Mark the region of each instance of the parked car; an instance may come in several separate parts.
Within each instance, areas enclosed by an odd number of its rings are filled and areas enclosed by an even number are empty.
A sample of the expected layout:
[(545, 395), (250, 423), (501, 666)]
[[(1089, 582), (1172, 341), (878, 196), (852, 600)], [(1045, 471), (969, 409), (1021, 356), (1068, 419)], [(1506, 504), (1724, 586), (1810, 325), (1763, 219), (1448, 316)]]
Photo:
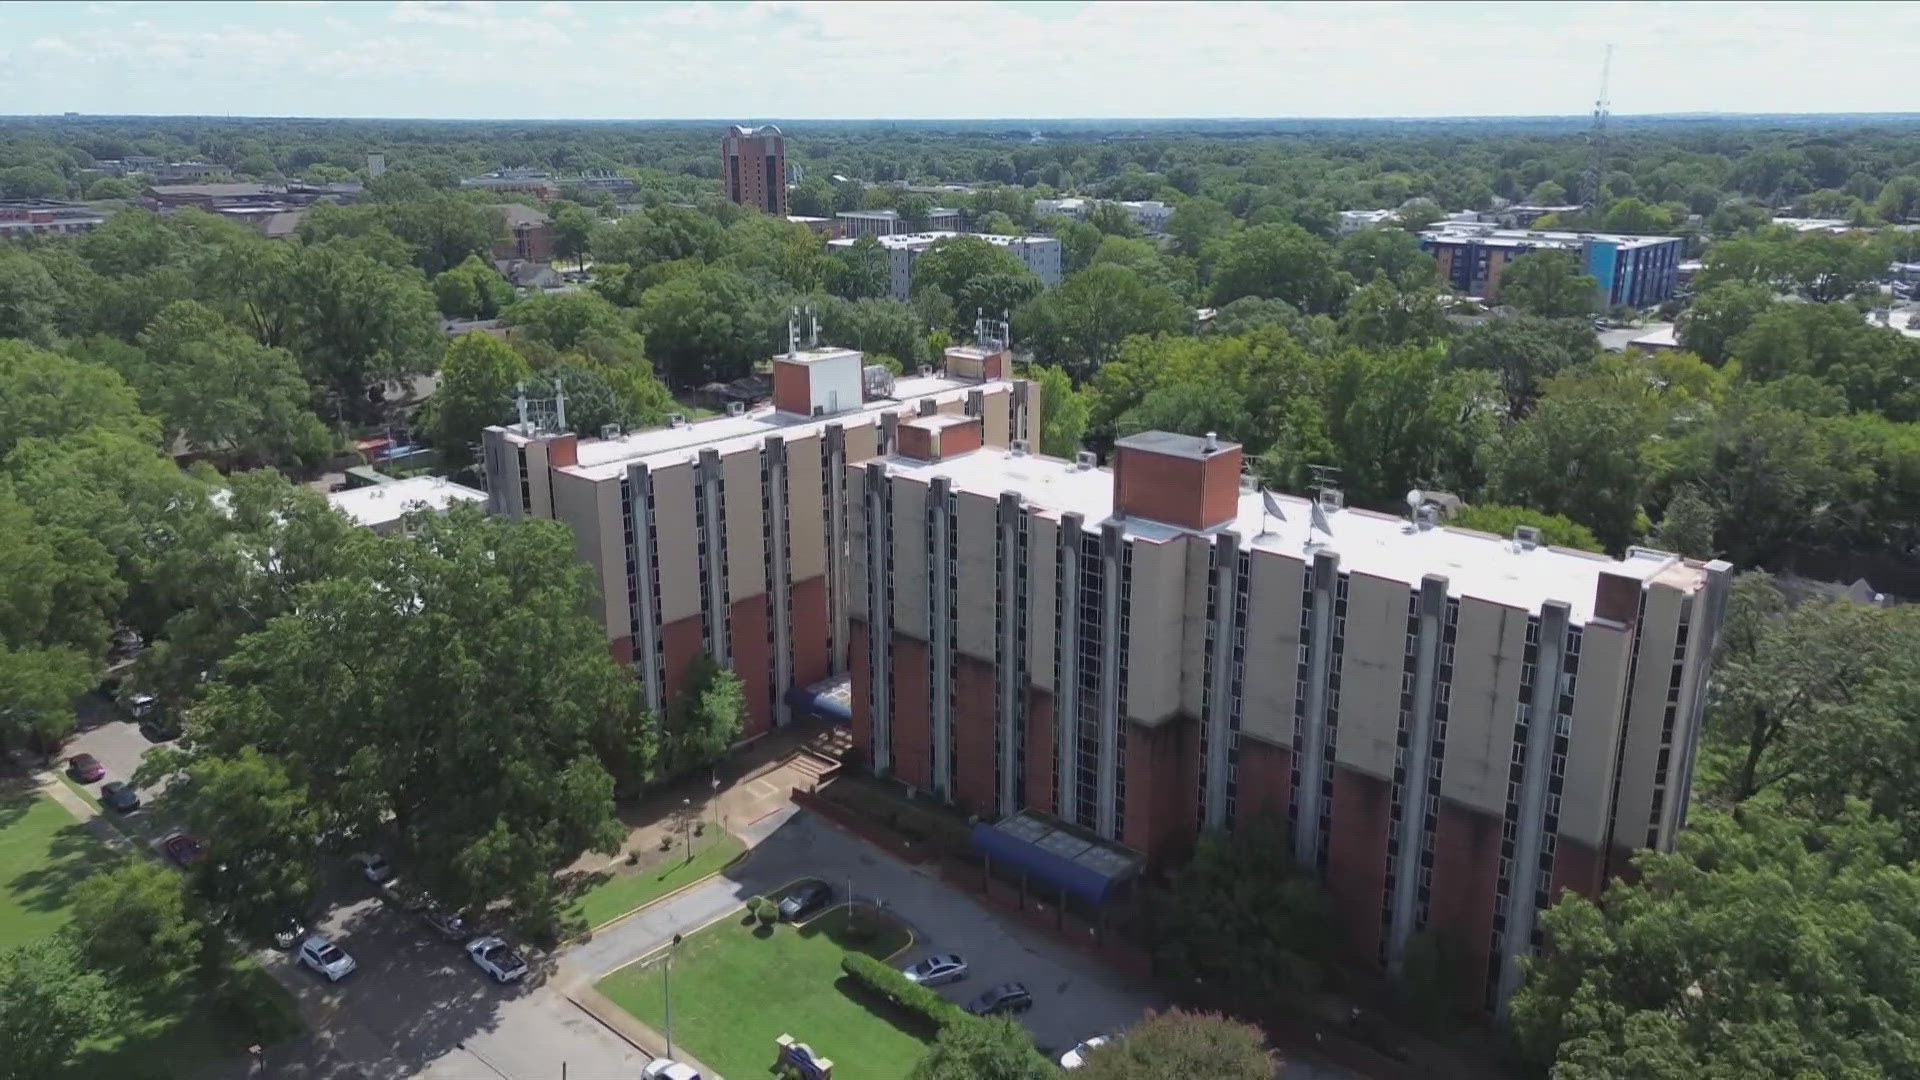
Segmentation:
[(283, 950), (291, 949), (308, 931), (300, 918), (289, 915), (285, 920), (272, 934), (275, 947)]
[(1058, 1063), (1062, 1069), (1075, 1069), (1085, 1064), (1088, 1056), (1093, 1050), (1110, 1042), (1110, 1037), (1103, 1035), (1096, 1035), (1078, 1043), (1061, 1056)]
[(823, 907), (831, 901), (833, 894), (831, 888), (822, 881), (809, 881), (794, 887), (778, 904), (778, 913), (781, 919), (787, 921), (796, 921)]
[(105, 767), (91, 754), (81, 753), (70, 758), (68, 764), (68, 773), (74, 780), (84, 783), (90, 783), (102, 779), (105, 774)]
[(966, 1007), (969, 1012), (977, 1016), (1024, 1013), (1032, 1007), (1033, 1001), (1032, 996), (1022, 983), (1008, 982), (993, 987), (973, 999)]
[(905, 968), (903, 973), (907, 979), (925, 986), (937, 986), (962, 980), (968, 975), (968, 964), (957, 954), (948, 953), (929, 956)]
[(390, 876), (376, 886), (383, 899), (405, 912), (412, 913), (423, 911), (430, 903), (430, 899), (420, 890), (409, 882)]
[(155, 709), (139, 720), (138, 728), (142, 735), (152, 742), (166, 742), (177, 738), (183, 733), (179, 723), (163, 710)]
[(140, 807), (141, 801), (137, 791), (128, 783), (121, 781), (111, 781), (102, 786), (100, 797), (102, 805), (120, 812), (129, 812)]
[(309, 937), (301, 944), (298, 954), (298, 962), (322, 974), (331, 982), (337, 982), (355, 970), (357, 965), (353, 958), (325, 935), (316, 934)]
[(158, 712), (160, 708), (157, 698), (153, 694), (141, 692), (133, 694), (125, 698), (127, 711), (130, 716), (137, 721), (144, 721)]
[(693, 1067), (669, 1058), (655, 1058), (645, 1066), (641, 1075), (644, 1080), (702, 1080), (702, 1075)]
[(386, 881), (393, 876), (392, 868), (384, 856), (374, 853), (363, 852), (353, 855), (351, 861), (357, 866), (368, 881), (377, 885)]
[(503, 984), (514, 982), (525, 976), (528, 970), (528, 964), (520, 954), (499, 937), (488, 936), (478, 938), (467, 944), (466, 951), (474, 963), (498, 982)]
[(425, 909), (423, 917), (428, 926), (447, 939), (456, 942), (463, 941), (468, 935), (468, 927), (460, 914), (430, 902)]
[(207, 854), (205, 845), (197, 838), (185, 833), (175, 833), (162, 840), (162, 850), (169, 859), (182, 868), (188, 868), (204, 860)]

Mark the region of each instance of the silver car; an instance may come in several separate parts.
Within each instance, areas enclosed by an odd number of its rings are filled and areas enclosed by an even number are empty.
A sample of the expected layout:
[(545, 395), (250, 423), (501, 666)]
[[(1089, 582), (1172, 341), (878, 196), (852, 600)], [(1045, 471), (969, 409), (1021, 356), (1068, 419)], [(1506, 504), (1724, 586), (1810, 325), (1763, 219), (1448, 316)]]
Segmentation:
[(968, 965), (960, 955), (951, 953), (930, 955), (904, 969), (903, 973), (908, 980), (926, 986), (937, 986), (960, 981), (968, 975)]
[(299, 948), (298, 962), (322, 974), (331, 982), (336, 982), (353, 972), (357, 966), (353, 958), (324, 935), (316, 934), (307, 938)]

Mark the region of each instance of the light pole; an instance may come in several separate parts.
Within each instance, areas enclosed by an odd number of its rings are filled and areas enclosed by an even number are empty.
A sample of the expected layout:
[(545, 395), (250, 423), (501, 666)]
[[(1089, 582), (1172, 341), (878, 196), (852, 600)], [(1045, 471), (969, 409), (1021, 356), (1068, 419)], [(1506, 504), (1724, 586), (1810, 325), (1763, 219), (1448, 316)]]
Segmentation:
[(683, 809), (682, 824), (686, 845), (686, 859), (689, 864), (694, 856), (691, 847), (692, 829), (692, 816), (690, 799), (683, 799)]
[(672, 938), (663, 970), (663, 994), (664, 998), (666, 1057), (671, 1059), (673, 1054), (670, 974), (675, 949), (682, 939), (681, 935), (677, 933)]

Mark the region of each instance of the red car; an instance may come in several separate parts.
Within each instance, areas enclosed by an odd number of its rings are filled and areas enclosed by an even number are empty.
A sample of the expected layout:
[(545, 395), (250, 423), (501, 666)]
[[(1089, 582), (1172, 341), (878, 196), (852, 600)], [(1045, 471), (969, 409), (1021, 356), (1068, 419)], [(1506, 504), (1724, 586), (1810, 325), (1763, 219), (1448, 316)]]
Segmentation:
[(104, 767), (92, 754), (80, 753), (69, 759), (68, 768), (69, 775), (78, 782), (89, 783), (102, 779), (106, 773)]
[(193, 836), (183, 833), (176, 833), (163, 840), (162, 849), (168, 858), (182, 868), (190, 867), (205, 859), (206, 851), (204, 844)]

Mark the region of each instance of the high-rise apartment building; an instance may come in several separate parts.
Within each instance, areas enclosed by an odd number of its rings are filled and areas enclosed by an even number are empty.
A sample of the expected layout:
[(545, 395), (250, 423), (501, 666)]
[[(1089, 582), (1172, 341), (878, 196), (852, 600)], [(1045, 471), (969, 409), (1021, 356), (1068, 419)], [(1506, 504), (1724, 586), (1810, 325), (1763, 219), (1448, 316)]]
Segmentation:
[(728, 129), (721, 142), (722, 174), (728, 198), (736, 204), (783, 216), (788, 213), (787, 172), (784, 154), (784, 138), (779, 128), (773, 125), (754, 127), (736, 125)]
[(1593, 896), (1637, 847), (1666, 847), (1683, 818), (1712, 650), (1723, 611), (1730, 567), (1637, 548), (1620, 560), (1542, 545), (1530, 529), (1506, 538), (1344, 507), (1334, 490), (1310, 500), (1264, 495), (1244, 482), (1238, 445), (1153, 431), (1119, 440), (1111, 471), (980, 444), (971, 417), (902, 421), (892, 455), (846, 466), (846, 588), (856, 747), (871, 768), (991, 820), (1034, 808), (1163, 863), (1180, 858), (1199, 828), (1226, 827), (1265, 811), (1286, 822), (1296, 860), (1326, 883), (1353, 951), (1396, 973), (1415, 932), (1450, 934), (1474, 960), (1465, 982), (1498, 1009), (1518, 982), (1518, 959), (1539, 946), (1538, 916), (1562, 888)]
[(598, 440), (545, 432), (528, 423), (486, 429), (482, 448), (490, 512), (567, 522), (597, 590), (593, 611), (604, 627), (614, 656), (634, 667), (656, 716), (674, 698), (690, 660), (704, 651), (742, 678), (751, 715), (745, 736), (760, 735), (789, 717), (788, 694), (844, 670), (848, 636), (844, 598), (844, 485), (848, 467), (893, 452), (906, 422), (938, 417), (970, 417), (989, 446), (1038, 436), (1039, 396), (1027, 382), (1007, 379), (1004, 351), (963, 347), (949, 350), (943, 371), (893, 380), (846, 348), (799, 349), (774, 359), (772, 406), (630, 434), (609, 429)]

